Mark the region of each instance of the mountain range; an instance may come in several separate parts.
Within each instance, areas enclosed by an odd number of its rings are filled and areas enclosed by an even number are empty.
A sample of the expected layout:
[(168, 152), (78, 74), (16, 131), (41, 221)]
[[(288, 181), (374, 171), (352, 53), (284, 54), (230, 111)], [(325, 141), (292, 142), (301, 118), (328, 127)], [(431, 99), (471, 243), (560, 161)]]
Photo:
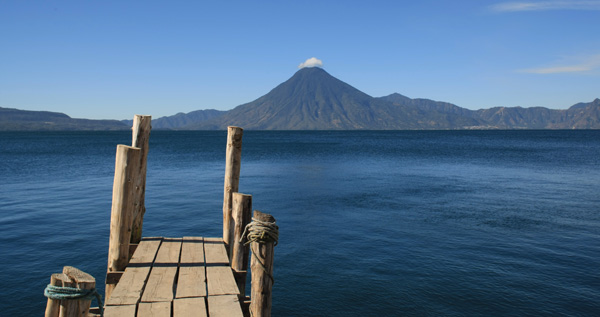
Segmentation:
[[(291, 78), (277, 86), (265, 95), (253, 101), (236, 107), (230, 111), (201, 110), (155, 119), (151, 123), (154, 129), (207, 130), (222, 130), (231, 125), (239, 126), (252, 130), (346, 130), (363, 129), (367, 130), (446, 129), (600, 129), (600, 98), (588, 103), (578, 103), (565, 110), (558, 110), (539, 107), (526, 108), (516, 107), (499, 107), (477, 110), (469, 110), (450, 103), (423, 99), (412, 99), (397, 93), (378, 98), (372, 97), (331, 75), (320, 67), (299, 69)], [(37, 112), (37, 116), (44, 119), (45, 127), (52, 127), (82, 119), (72, 119), (63, 114)], [(105, 119), (103, 122), (89, 123), (91, 127), (104, 126), (108, 129), (122, 129), (116, 122)], [(7, 108), (0, 108), (0, 130), (8, 130), (3, 127), (5, 123), (18, 121), (5, 115)], [(126, 127), (130, 126), (131, 120), (124, 120), (121, 124)], [(20, 124), (24, 126), (23, 119), (25, 115), (21, 113)], [(48, 122), (57, 122), (53, 126)]]

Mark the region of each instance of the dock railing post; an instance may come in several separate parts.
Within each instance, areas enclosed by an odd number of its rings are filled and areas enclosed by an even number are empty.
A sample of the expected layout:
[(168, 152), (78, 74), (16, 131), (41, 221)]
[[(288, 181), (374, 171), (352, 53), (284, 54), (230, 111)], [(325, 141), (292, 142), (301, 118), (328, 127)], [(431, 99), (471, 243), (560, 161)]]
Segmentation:
[(244, 230), (251, 219), (252, 205), (252, 196), (239, 193), (232, 193), (232, 213), (231, 234), (230, 263), (233, 270), (237, 285), (240, 292), (240, 298), (244, 298), (246, 295), (245, 291), (248, 263), (249, 249), (249, 245), (244, 243), (246, 241), (241, 241)]
[[(263, 238), (251, 243), (252, 258), (251, 263), (251, 301), (250, 308), (251, 316), (256, 317), (271, 317), (272, 295), (272, 288), (274, 281), (273, 274), (274, 247), (277, 240), (278, 234), (275, 218), (271, 215), (255, 210), (254, 213), (253, 222), (263, 223), (265, 225), (271, 225), (275, 227), (270, 233), (265, 231), (260, 234)], [(248, 234), (249, 241), (254, 239), (251, 239), (252, 232)]]
[(223, 214), (223, 240), (228, 251), (230, 247), (230, 226), (232, 210), (232, 193), (238, 192), (241, 163), (241, 155), (242, 143), (243, 129), (239, 127), (229, 126), (227, 139), (226, 158), (224, 189)]
[(141, 149), (139, 168), (137, 180), (135, 187), (134, 209), (133, 216), (131, 240), (131, 244), (137, 244), (141, 241), (142, 235), (143, 218), (145, 213), (145, 190), (146, 182), (147, 160), (151, 127), (151, 116), (141, 115), (135, 115), (134, 117), (132, 131), (132, 146)]
[[(138, 175), (141, 149), (123, 145), (118, 145), (117, 148), (113, 189), (108, 257), (107, 273), (124, 271), (129, 261), (129, 248), (131, 236), (134, 204), (134, 190)], [(111, 279), (111, 284), (106, 284), (105, 294), (105, 298), (108, 299), (117, 282)]]

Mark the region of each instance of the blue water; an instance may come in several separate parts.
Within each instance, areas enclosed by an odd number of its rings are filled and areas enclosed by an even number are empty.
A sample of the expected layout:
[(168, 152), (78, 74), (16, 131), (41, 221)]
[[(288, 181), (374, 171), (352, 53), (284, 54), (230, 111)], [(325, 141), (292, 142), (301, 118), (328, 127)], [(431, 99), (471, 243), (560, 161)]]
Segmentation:
[[(239, 191), (253, 195), (253, 208), (275, 215), (280, 227), (280, 243), (276, 248), (273, 316), (487, 316), (491, 315), (532, 316), (600, 316), (600, 131), (417, 131), (287, 132), (245, 131)], [(31, 316), (44, 314), (45, 300), (42, 292), (52, 273), (59, 272), (65, 264), (75, 266), (94, 275), (102, 285), (106, 263), (116, 144), (130, 144), (132, 138), (128, 132), (58, 132), (32, 133), (0, 132), (0, 284), (0, 316)], [(226, 132), (182, 132), (152, 131), (147, 178), (145, 236), (220, 235)]]

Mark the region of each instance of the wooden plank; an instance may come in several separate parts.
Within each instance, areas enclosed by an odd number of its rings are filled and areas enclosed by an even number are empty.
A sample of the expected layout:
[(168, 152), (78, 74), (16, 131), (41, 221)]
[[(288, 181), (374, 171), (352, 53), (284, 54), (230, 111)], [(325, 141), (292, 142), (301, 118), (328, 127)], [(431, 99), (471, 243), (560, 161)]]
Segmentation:
[(227, 266), (207, 266), (206, 270), (207, 272), (207, 287), (209, 296), (216, 295), (221, 295), (232, 294), (239, 295), (239, 291), (231, 268)]
[(181, 255), (178, 281), (176, 293), (176, 298), (197, 297), (206, 296), (206, 277), (204, 263), (204, 256), (203, 237), (184, 237), (183, 239)]
[(130, 265), (134, 263), (152, 263), (156, 257), (156, 254), (161, 243), (162, 243), (163, 237), (149, 237), (143, 239), (137, 247), (135, 252), (130, 260)]
[(180, 317), (208, 317), (207, 312), (205, 300), (205, 297), (195, 297), (193, 298), (178, 298), (173, 301), (173, 316)]
[(229, 265), (229, 260), (225, 246), (222, 238), (204, 238), (204, 245), (205, 255), (207, 266), (216, 265)]
[(106, 301), (106, 305), (136, 305), (140, 300), (155, 258), (163, 238), (145, 238), (139, 245), (119, 283), (114, 289), (110, 298)]
[(138, 307), (138, 312), (137, 316), (142, 317), (171, 317), (171, 301), (165, 302), (140, 303)]
[(106, 306), (104, 309), (104, 317), (135, 317), (136, 315), (136, 305), (123, 305), (121, 306)]
[(225, 295), (221, 296), (208, 296), (208, 308), (209, 316), (214, 317), (243, 317), (243, 315), (239, 301), (238, 296), (234, 295)]
[(182, 249), (180, 263), (199, 263), (204, 264), (204, 248), (203, 244), (204, 239), (201, 237), (183, 237), (182, 245)]
[(174, 297), (174, 285), (177, 272), (180, 252), (182, 242), (181, 238), (177, 239), (170, 239), (164, 238), (160, 248), (159, 249), (141, 300), (143, 302), (153, 302), (172, 301)]

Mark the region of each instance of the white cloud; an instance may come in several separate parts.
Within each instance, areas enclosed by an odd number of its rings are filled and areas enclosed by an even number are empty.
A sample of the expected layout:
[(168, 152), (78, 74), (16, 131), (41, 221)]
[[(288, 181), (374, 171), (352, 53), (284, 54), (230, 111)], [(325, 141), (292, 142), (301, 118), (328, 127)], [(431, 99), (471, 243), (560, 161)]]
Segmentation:
[(490, 6), (493, 11), (500, 12), (534, 11), (549, 10), (600, 10), (600, 1), (595, 1), (589, 0), (587, 1), (541, 1), (531, 2), (533, 1), (525, 2), (510, 2), (500, 3)]
[(569, 65), (563, 65), (537, 68), (525, 69), (519, 71), (521, 72), (527, 73), (542, 74), (566, 73), (583, 72), (587, 72), (600, 67), (600, 54), (596, 55), (588, 56), (576, 63), (572, 63)]
[(323, 62), (320, 60), (314, 57), (311, 57), (304, 62), (300, 64), (299, 64), (298, 68), (313, 67), (323, 67)]

